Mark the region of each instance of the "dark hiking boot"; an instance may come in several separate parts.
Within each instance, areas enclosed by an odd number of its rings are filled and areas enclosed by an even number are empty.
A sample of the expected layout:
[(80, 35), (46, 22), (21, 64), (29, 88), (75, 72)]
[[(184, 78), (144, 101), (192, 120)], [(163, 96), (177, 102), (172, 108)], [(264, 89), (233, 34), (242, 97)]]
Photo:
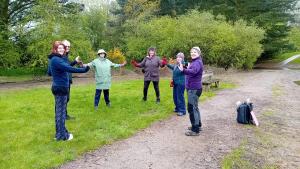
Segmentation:
[(199, 133), (189, 130), (186, 132), (185, 131), (185, 135), (188, 136), (199, 136)]

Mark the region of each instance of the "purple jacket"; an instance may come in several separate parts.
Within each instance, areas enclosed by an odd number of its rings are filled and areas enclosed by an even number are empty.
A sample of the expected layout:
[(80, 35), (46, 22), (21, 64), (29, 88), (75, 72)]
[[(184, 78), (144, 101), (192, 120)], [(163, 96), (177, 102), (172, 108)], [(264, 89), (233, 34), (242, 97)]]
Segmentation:
[(188, 68), (183, 70), (183, 71), (186, 76), (185, 85), (186, 89), (191, 90), (203, 89), (202, 88), (202, 81), (203, 67), (203, 63), (201, 58), (199, 57), (200, 58), (193, 59), (189, 67)]

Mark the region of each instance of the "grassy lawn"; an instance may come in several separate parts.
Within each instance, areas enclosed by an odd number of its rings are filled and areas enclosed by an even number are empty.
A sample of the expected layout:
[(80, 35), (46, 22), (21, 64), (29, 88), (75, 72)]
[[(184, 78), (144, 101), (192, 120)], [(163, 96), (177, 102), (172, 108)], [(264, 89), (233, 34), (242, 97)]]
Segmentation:
[[(161, 94), (161, 104), (156, 104), (152, 84), (149, 89), (149, 98), (147, 102), (142, 102), (142, 90), (143, 84), (142, 80), (133, 80), (129, 81), (112, 83), (111, 96), (112, 107), (106, 108), (102, 95), (100, 103), (99, 109), (96, 113), (93, 108), (94, 84), (77, 86), (72, 87), (71, 101), (69, 104), (69, 114), (77, 118), (66, 123), (67, 129), (74, 134), (74, 138), (71, 142), (54, 141), (55, 128), (54, 119), (54, 99), (49, 88), (42, 88), (26, 89), (15, 91), (0, 91), (0, 133), (1, 131), (0, 140), (0, 168), (6, 169), (11, 168), (25, 169), (34, 168), (51, 168), (56, 167), (79, 156), (88, 151), (94, 150), (105, 144), (109, 144), (117, 140), (127, 138), (141, 129), (148, 127), (152, 122), (169, 117), (173, 114), (172, 90), (169, 86), (169, 80), (161, 80), (160, 86)], [(204, 92), (201, 98), (202, 101), (215, 95), (213, 92)], [(234, 87), (234, 85), (226, 84), (221, 84), (221, 89)]]
[[(274, 60), (272, 61), (279, 62), (283, 61), (285, 60), (295, 55), (296, 55), (300, 54), (300, 51), (296, 52), (285, 53), (277, 56), (276, 56)], [(296, 64), (300, 64), (300, 58), (298, 58), (296, 59), (289, 63)]]

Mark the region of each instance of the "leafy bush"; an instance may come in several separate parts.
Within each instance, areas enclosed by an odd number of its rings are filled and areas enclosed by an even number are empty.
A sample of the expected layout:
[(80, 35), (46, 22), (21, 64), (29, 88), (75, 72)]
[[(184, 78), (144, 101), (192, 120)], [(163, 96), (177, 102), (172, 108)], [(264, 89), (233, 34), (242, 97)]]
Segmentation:
[(8, 68), (9, 67), (16, 67), (18, 65), (19, 57), (19, 53), (17, 49), (15, 47), (13, 43), (9, 40), (5, 40), (0, 36), (0, 67)]
[(122, 52), (121, 52), (119, 48), (115, 48), (111, 50), (108, 52), (108, 58), (114, 63), (123, 63), (126, 59)]
[(136, 25), (135, 29), (128, 30), (126, 34), (127, 54), (129, 58), (141, 59), (146, 53), (147, 48), (151, 46), (156, 46), (160, 55), (173, 56), (178, 52), (182, 51), (187, 54), (192, 46), (198, 46), (202, 49), (203, 59), (206, 64), (213, 64), (225, 68), (234, 67), (247, 69), (252, 67), (254, 63), (260, 55), (262, 51), (262, 46), (260, 43), (264, 36), (264, 31), (254, 25), (247, 25), (247, 23), (241, 20), (236, 22), (234, 25), (228, 23), (223, 16), (214, 17), (213, 15), (207, 12), (202, 13), (195, 11), (190, 11), (190, 12), (175, 19), (167, 16), (153, 19), (148, 22), (144, 22)]
[(294, 26), (296, 27), (293, 27), (289, 33), (288, 38), (290, 43), (291, 42), (294, 46), (295, 48), (299, 50), (300, 48), (300, 27), (298, 26)]

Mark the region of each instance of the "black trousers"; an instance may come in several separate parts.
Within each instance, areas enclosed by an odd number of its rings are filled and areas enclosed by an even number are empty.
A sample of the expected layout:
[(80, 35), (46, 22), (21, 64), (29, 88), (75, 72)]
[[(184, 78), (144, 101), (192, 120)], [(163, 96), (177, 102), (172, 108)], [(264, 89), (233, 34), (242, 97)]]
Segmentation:
[(103, 90), (104, 96), (104, 97), (106, 104), (109, 104), (110, 103), (109, 94), (109, 89), (96, 89), (94, 102), (94, 106), (97, 107), (98, 107), (98, 106), (100, 99), (102, 90)]
[[(156, 95), (156, 97), (159, 101), (160, 97), (159, 84), (159, 81), (152, 81), (154, 88)], [(148, 89), (151, 82), (151, 81), (144, 81), (144, 88), (143, 92), (144, 96), (144, 100), (145, 100), (147, 99)]]

